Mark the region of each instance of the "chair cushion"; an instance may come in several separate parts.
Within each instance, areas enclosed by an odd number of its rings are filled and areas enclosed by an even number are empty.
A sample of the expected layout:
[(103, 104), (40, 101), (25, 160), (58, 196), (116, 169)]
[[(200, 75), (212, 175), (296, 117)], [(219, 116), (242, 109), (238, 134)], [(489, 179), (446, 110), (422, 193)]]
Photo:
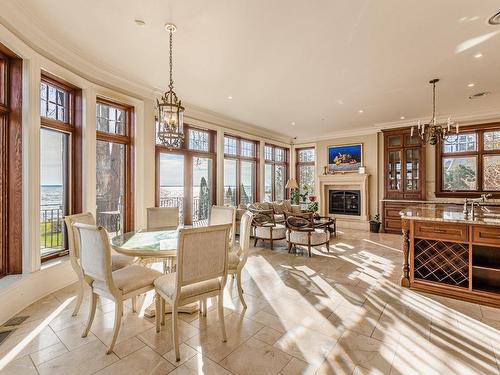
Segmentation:
[(286, 227), (282, 224), (277, 224), (274, 226), (265, 226), (261, 227), (259, 226), (255, 227), (255, 233), (256, 237), (263, 239), (270, 239), (271, 237), (271, 230), (273, 239), (281, 239), (285, 238), (286, 231)]
[(112, 254), (112, 271), (116, 271), (117, 270), (125, 267), (132, 264), (133, 263), (135, 259), (132, 257), (120, 254)]
[(285, 215), (283, 214), (274, 214), (274, 219), (276, 223), (284, 223), (285, 221)]
[(291, 205), (290, 201), (286, 200), (284, 200), (280, 202), (277, 201), (272, 203), (272, 205), (273, 209), (276, 214), (283, 214), (283, 213), (291, 211)]
[[(302, 231), (295, 231), (291, 230), (293, 231), (287, 232), (287, 241), (294, 243), (306, 245), (308, 244), (308, 232)], [(311, 233), (311, 245), (317, 245), (325, 243), (330, 239), (330, 233), (322, 230), (316, 230)]]
[[(112, 272), (112, 275), (115, 286), (125, 294), (149, 286), (153, 289), (155, 280), (163, 275), (161, 272), (148, 268), (137, 265), (131, 265)], [(107, 290), (105, 282), (95, 280), (92, 285), (95, 289)]]
[[(211, 292), (220, 290), (221, 287), (220, 280), (217, 278), (212, 279), (189, 285), (181, 287), (181, 292), (180, 299), (184, 299)], [(163, 276), (155, 280), (154, 284), (157, 290), (162, 292), (166, 296), (172, 300), (173, 300), (175, 296), (176, 286), (176, 273), (170, 273)]]

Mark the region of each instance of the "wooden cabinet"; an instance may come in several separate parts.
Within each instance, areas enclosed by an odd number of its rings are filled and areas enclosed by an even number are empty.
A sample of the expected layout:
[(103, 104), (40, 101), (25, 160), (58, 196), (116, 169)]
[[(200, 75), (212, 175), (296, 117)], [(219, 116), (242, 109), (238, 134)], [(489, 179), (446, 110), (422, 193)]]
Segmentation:
[(389, 233), (401, 233), (401, 220), (399, 215), (399, 211), (415, 203), (414, 201), (425, 200), (425, 148), (419, 137), (415, 135), (411, 136), (411, 128), (400, 128), (391, 130), (383, 131), (384, 135), (384, 198), (392, 201), (383, 203), (383, 216), (384, 230)]

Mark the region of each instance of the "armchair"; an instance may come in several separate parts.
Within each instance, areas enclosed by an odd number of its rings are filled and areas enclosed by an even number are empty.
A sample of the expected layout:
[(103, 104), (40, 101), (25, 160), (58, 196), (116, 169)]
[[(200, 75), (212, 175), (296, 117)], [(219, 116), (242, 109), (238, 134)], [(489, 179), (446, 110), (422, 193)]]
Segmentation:
[(306, 214), (296, 215), (292, 216), (288, 214), (285, 214), (286, 218), (285, 224), (287, 229), (286, 233), (286, 237), (288, 244), (288, 251), (291, 252), (293, 246), (295, 249), (297, 245), (307, 246), (309, 255), (310, 258), (312, 256), (311, 247), (325, 244), (328, 251), (329, 251), (330, 232), (327, 227), (323, 226), (319, 229), (314, 223), (313, 213), (308, 213)]

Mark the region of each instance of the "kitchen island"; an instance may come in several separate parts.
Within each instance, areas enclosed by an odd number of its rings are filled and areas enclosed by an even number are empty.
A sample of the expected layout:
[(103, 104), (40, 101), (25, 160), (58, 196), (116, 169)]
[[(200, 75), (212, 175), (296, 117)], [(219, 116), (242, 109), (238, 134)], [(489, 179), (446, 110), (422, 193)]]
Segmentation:
[(462, 205), (442, 204), (421, 204), (408, 207), (400, 212), (402, 221), (403, 235), (403, 273), (401, 286), (455, 298), (500, 307), (500, 206), (483, 206), (473, 208), (474, 214), (464, 214)]

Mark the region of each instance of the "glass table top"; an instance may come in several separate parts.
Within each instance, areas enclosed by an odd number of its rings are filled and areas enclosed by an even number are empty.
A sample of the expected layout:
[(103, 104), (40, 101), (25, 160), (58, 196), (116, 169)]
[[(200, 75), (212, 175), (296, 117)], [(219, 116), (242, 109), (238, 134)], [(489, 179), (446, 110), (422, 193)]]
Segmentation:
[(176, 229), (151, 231), (141, 230), (129, 232), (116, 236), (111, 239), (111, 245), (116, 251), (127, 255), (140, 256), (168, 256), (177, 251), (179, 232), (180, 227)]

